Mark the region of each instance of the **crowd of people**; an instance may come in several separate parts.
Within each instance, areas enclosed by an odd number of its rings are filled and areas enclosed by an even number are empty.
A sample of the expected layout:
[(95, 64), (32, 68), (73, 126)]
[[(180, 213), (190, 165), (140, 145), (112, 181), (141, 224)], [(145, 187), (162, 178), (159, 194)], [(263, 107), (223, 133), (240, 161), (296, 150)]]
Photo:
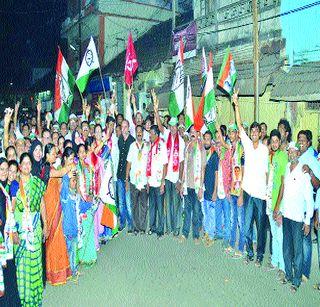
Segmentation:
[[(264, 259), (267, 234), (270, 238), (270, 270), (278, 270), (279, 282), (290, 285), (291, 291), (296, 292), (302, 280), (310, 278), (313, 227), (318, 230), (320, 164), (316, 150), (312, 146), (312, 133), (308, 130), (300, 130), (295, 143), (289, 122), (284, 119), (268, 134), (267, 124), (254, 122), (249, 126), (241, 121), (237, 91), (232, 97), (236, 122), (221, 126), (217, 116), (215, 133), (193, 125), (186, 129), (183, 112), (177, 117), (159, 116), (157, 95), (152, 91), (154, 111), (144, 118), (134, 107), (134, 115), (126, 118), (115, 110), (113, 97), (110, 102), (113, 108), (104, 108), (98, 103), (95, 110), (84, 100), (81, 115), (70, 114), (68, 122), (53, 122), (51, 112), (41, 117), (41, 101), (37, 105), (36, 115), (19, 116), (20, 102), (12, 109), (6, 109), (4, 120), (3, 152), (0, 161), (0, 253), (2, 267), (0, 271), (0, 305), (5, 306), (40, 306), (46, 282), (55, 285), (64, 284), (68, 281), (77, 282), (79, 275), (79, 265), (95, 264), (100, 247), (124, 230), (130, 235), (156, 235), (159, 240), (170, 234), (182, 244), (191, 236), (195, 243), (210, 247), (216, 240), (221, 240), (224, 252), (229, 256), (249, 264), (255, 260), (255, 266), (260, 267)], [(129, 89), (127, 107), (135, 106), (135, 98)], [(320, 284), (313, 286), (320, 291)]]

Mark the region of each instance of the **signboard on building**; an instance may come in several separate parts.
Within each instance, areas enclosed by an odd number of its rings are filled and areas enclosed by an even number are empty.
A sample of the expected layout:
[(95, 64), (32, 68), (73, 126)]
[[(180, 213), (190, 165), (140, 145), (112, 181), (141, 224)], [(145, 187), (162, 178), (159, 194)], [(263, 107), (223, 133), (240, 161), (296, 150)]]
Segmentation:
[[(87, 93), (95, 94), (98, 93), (103, 93), (103, 91), (102, 82), (100, 77), (95, 77), (97, 78), (93, 78), (89, 83), (87, 89)], [(106, 92), (112, 90), (112, 78), (108, 76), (103, 76), (103, 81)]]
[(186, 28), (177, 32), (173, 33), (173, 57), (177, 56), (179, 45), (180, 37), (181, 37), (184, 44), (184, 57), (185, 59), (193, 57), (196, 55), (197, 41), (197, 29), (196, 22), (192, 21)]

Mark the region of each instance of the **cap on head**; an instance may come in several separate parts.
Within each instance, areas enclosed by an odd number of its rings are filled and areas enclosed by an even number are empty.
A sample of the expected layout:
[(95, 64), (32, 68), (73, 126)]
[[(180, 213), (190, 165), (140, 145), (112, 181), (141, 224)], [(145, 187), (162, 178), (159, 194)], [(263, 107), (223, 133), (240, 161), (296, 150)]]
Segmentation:
[(178, 119), (175, 117), (171, 117), (170, 121), (168, 123), (169, 126), (176, 126), (178, 123)]
[(249, 123), (247, 122), (243, 122), (242, 124), (244, 128), (249, 128)]
[(293, 149), (299, 151), (300, 151), (300, 145), (297, 143), (293, 141), (289, 143), (287, 147), (287, 150)]
[(228, 131), (238, 131), (238, 128), (236, 124), (234, 123), (230, 124), (228, 127)]
[(77, 120), (77, 116), (73, 113), (71, 115), (70, 113), (69, 120)]

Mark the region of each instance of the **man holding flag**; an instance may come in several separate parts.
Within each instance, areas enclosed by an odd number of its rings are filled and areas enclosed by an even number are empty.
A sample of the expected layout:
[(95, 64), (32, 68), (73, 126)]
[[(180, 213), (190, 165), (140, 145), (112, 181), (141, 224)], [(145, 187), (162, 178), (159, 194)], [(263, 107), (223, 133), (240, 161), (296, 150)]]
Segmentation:
[[(175, 237), (178, 237), (180, 232), (182, 211), (182, 204), (180, 195), (184, 162), (184, 156), (185, 144), (183, 139), (178, 132), (178, 121), (176, 117), (171, 117), (169, 124), (169, 130), (162, 125), (158, 110), (158, 99), (154, 91), (152, 91), (152, 97), (153, 99), (155, 116), (159, 130), (163, 136), (166, 144), (168, 160), (167, 174), (165, 181), (165, 201), (166, 199), (165, 209), (167, 232), (172, 232)], [(170, 217), (170, 227), (169, 227), (169, 215)]]

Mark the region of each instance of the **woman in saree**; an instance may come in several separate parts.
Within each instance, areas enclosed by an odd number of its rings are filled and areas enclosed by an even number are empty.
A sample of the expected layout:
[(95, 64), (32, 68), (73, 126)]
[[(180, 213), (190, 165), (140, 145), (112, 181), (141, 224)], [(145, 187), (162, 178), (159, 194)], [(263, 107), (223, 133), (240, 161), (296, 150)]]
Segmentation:
[[(94, 169), (95, 195), (99, 197), (102, 182), (102, 178), (104, 173), (104, 161), (102, 157), (106, 147), (105, 143), (103, 139), (103, 132), (101, 124), (97, 124), (94, 128), (94, 135), (95, 139), (94, 146), (94, 150), (89, 153), (87, 159), (89, 164), (93, 165)], [(99, 200), (98, 208), (96, 212), (94, 220), (95, 228), (95, 241), (96, 249), (99, 250), (100, 248), (100, 243), (105, 244), (107, 238), (111, 236), (111, 231), (110, 235), (108, 230), (105, 226), (101, 225), (101, 220), (103, 212), (104, 206), (103, 202)]]
[(112, 129), (107, 128), (105, 136), (103, 136), (102, 131), (102, 127), (98, 124), (95, 128), (95, 134), (96, 142), (94, 152), (99, 160), (98, 166), (99, 172), (98, 174), (99, 178), (99, 184), (97, 189), (96, 187), (96, 193), (99, 197), (100, 203), (97, 213), (99, 213), (98, 219), (99, 223), (99, 229), (100, 243), (105, 244), (107, 240), (111, 239), (113, 235), (117, 232), (117, 229), (114, 229), (114, 225), (110, 225), (108, 217), (111, 214), (116, 214), (116, 209), (114, 197), (114, 181), (109, 179), (113, 177), (113, 162), (111, 156), (111, 151), (107, 140), (111, 140)]
[[(0, 158), (0, 231), (3, 238), (4, 238), (6, 258), (6, 266), (2, 268), (3, 272), (4, 291), (4, 295), (0, 296), (0, 306), (4, 306), (8, 307), (15, 306), (20, 306), (20, 300), (18, 292), (17, 284), (17, 280), (15, 260), (13, 256), (13, 244), (19, 243), (18, 236), (15, 227), (15, 223), (13, 215), (13, 206), (10, 197), (8, 193), (10, 188), (8, 182), (8, 161), (4, 158)], [(11, 222), (13, 216), (13, 224)]]
[[(29, 151), (31, 158), (32, 163), (32, 167), (31, 174), (39, 178), (44, 182), (45, 186), (47, 185), (49, 179), (50, 173), (50, 169), (48, 165), (44, 165), (43, 160), (43, 147), (41, 142), (37, 139), (35, 139), (31, 144), (30, 151)], [(42, 253), (43, 275), (43, 284), (45, 288), (47, 278), (46, 277), (46, 260), (45, 243), (43, 243), (42, 246)], [(42, 220), (41, 223), (43, 223)]]
[[(47, 280), (50, 284), (55, 285), (65, 284), (70, 276), (71, 278), (71, 272), (67, 250), (65, 239), (62, 226), (62, 209), (60, 201), (61, 178), (75, 167), (73, 163), (57, 170), (54, 166), (57, 158), (57, 149), (54, 144), (50, 143), (45, 146), (45, 154), (46, 164), (50, 169), (49, 179), (46, 191), (44, 195), (44, 199), (46, 210), (47, 220), (47, 224), (49, 232), (49, 236), (46, 242), (46, 272)], [(74, 158), (74, 155), (73, 150), (68, 158), (73, 162)]]
[(89, 154), (93, 149), (93, 141), (91, 136), (86, 142), (86, 145), (80, 144), (77, 151), (79, 160), (77, 166), (77, 171), (79, 191), (81, 196), (80, 203), (80, 215), (82, 232), (81, 235), (81, 241), (79, 244), (79, 262), (90, 265), (96, 262), (97, 257), (97, 253), (95, 244), (94, 231), (94, 218), (97, 208), (96, 200), (94, 196), (94, 168), (88, 163), (87, 159), (87, 150), (89, 147)]
[[(19, 245), (15, 246), (14, 252), (17, 270), (17, 282), (20, 299), (22, 306), (41, 306), (42, 302), (43, 287), (42, 274), (42, 241), (48, 237), (46, 214), (43, 200), (43, 196), (45, 189), (45, 184), (37, 177), (31, 174), (32, 165), (31, 156), (27, 153), (23, 153), (20, 158), (20, 175), (19, 188), (15, 198), (13, 198), (14, 208), (14, 215), (19, 238)], [(40, 214), (43, 224), (43, 230), (41, 226)]]

